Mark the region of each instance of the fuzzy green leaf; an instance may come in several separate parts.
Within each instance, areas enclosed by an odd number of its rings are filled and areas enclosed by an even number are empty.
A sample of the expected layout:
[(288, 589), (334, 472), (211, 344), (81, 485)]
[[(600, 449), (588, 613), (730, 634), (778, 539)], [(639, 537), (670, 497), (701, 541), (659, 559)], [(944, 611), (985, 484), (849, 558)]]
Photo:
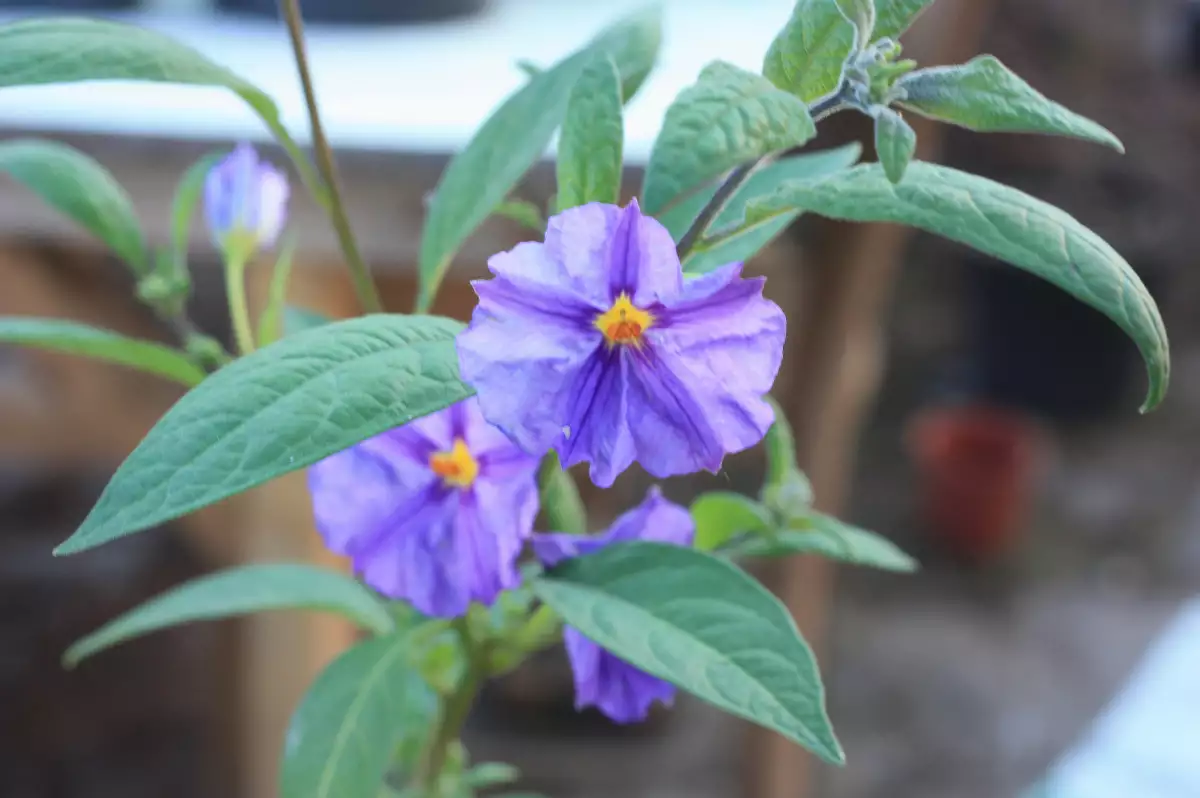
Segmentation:
[(837, 0), (841, 13), (855, 26), (857, 49), (861, 50), (871, 43), (876, 22), (876, 9), (874, 0)]
[(767, 533), (773, 525), (770, 515), (761, 504), (741, 494), (729, 492), (710, 492), (702, 495), (690, 506), (690, 513), (696, 526), (694, 544), (699, 551), (714, 551), (729, 541), (744, 534), (754, 535)]
[(873, 36), (877, 39), (885, 38), (898, 39), (928, 7), (933, 4), (934, 0), (875, 0), (876, 10), (876, 23)]
[(285, 304), (282, 317), (283, 335), (292, 335), (331, 323), (333, 319), (321, 313), (307, 308)]
[(459, 378), (454, 338), (463, 325), (446, 318), (378, 314), (325, 325), (289, 336), (239, 359), (207, 378), (172, 407), (121, 465), (79, 530), (56, 550), (56, 554), (75, 553), (160, 524), (249, 489), (285, 473), (301, 469), (361, 441), (470, 396), (472, 392)]
[(73, 667), (87, 657), (118, 644), (154, 631), (197, 621), (214, 620), (273, 610), (298, 609), (327, 611), (342, 615), (376, 634), (387, 634), (394, 625), (385, 603), (351, 577), (330, 570), (299, 564), (256, 564), (226, 570), (192, 580), (144, 603), (76, 643), (65, 653), (64, 660), (68, 667)]
[(493, 212), (496, 215), (501, 216), (543, 234), (546, 228), (546, 221), (541, 209), (535, 203), (524, 200), (510, 198), (497, 205)]
[(809, 103), (833, 92), (839, 87), (845, 62), (854, 50), (856, 31), (855, 27), (839, 9), (837, 0), (798, 0), (790, 19), (772, 43), (765, 57), (762, 73), (773, 83)]
[(605, 53), (599, 53), (583, 70), (571, 93), (558, 146), (557, 169), (557, 207), (562, 210), (593, 202), (616, 204), (619, 200), (623, 159), (624, 128), (620, 76), (614, 61)]
[(777, 88), (764, 78), (718, 60), (704, 68), (696, 84), (682, 91), (667, 111), (662, 129), (653, 146), (646, 172), (642, 203), (646, 213), (656, 214), (683, 196), (737, 166), (763, 156), (803, 144), (815, 136), (815, 126), (806, 104), (794, 96)]
[[(854, 165), (861, 155), (862, 149), (857, 142), (832, 149), (805, 153), (777, 160), (753, 172), (726, 204), (712, 224), (712, 229), (718, 231), (731, 229), (743, 222), (747, 203), (773, 194), (783, 183), (793, 180), (824, 177)], [(678, 243), (691, 224), (717, 191), (717, 183), (711, 183), (704, 188), (690, 194), (656, 216)]]
[(727, 560), (684, 547), (642, 541), (613, 545), (593, 554), (563, 562), (532, 583), (538, 596), (584, 635), (631, 664), (676, 685), (726, 711), (769, 728), (811, 750), (826, 761), (839, 764), (845, 760), (825, 712), (824, 692), (814, 657), (786, 609), (768, 590)]
[(1148, 370), (1150, 385), (1143, 412), (1156, 407), (1164, 397), (1169, 381), (1169, 348), (1166, 332), (1156, 304), (1131, 266), (1104, 240), (1063, 211), (1012, 188), (978, 176), (918, 161), (911, 164), (902, 183), (893, 185), (878, 164), (860, 166), (821, 181), (795, 181), (780, 189), (772, 198), (753, 204), (747, 215), (759, 219), (798, 210), (810, 211), (835, 219), (864, 222), (891, 222), (909, 225), (955, 240), (1019, 267), (1054, 284), (1109, 317), (1125, 331), (1139, 347)]
[(19, 139), (0, 142), (0, 172), (6, 173), (35, 193), (50, 206), (79, 224), (106, 244), (140, 277), (149, 271), (149, 258), (143, 234), (129, 196), (110, 173), (90, 157), (68, 146), (54, 142), (30, 139)]
[(268, 288), (267, 302), (259, 318), (257, 330), (257, 340), (260, 347), (278, 340), (285, 332), (284, 328), (287, 303), (287, 291), (293, 266), (296, 243), (295, 236), (288, 234), (283, 240), (274, 264)]
[(207, 154), (191, 165), (181, 178), (176, 190), (172, 208), (172, 255), (175, 266), (180, 272), (186, 270), (190, 245), (191, 225), (202, 197), (205, 180), (211, 170), (228, 152), (221, 151)]
[[(860, 145), (853, 143), (834, 149), (789, 157), (756, 170), (734, 195), (714, 221), (709, 237), (697, 243), (684, 259), (684, 271), (689, 274), (703, 274), (728, 263), (749, 260), (778, 236), (798, 217), (799, 213), (774, 218), (758, 225), (744, 225), (745, 208), (749, 201), (771, 195), (786, 180), (821, 177), (849, 167), (856, 163), (861, 153)], [(692, 222), (717, 190), (714, 184), (685, 197), (658, 216), (676, 241), (680, 240)]]
[(722, 549), (720, 553), (735, 557), (783, 557), (798, 554), (813, 554), (849, 564), (897, 572), (912, 572), (918, 569), (916, 561), (888, 540), (877, 534), (845, 523), (833, 517), (809, 510), (803, 518), (793, 519), (789, 528), (776, 531), (772, 535), (747, 536)]
[(416, 666), (412, 633), (400, 632), (353, 646), (334, 661), (311, 686), (293, 716), (286, 735), (280, 770), (280, 798), (378, 798), (392, 755), (410, 739), (423, 735), (436, 718), (437, 700), (431, 689), (422, 681)]
[(255, 111), (292, 154), (302, 156), (282, 124), (277, 106), (269, 96), (243, 78), (216, 64), (194, 49), (163, 34), (133, 25), (79, 17), (45, 17), (25, 19), (0, 25), (0, 87), (65, 83), (99, 80), (125, 80), (170, 83), (227, 88), (238, 95)]
[(545, 150), (556, 128), (562, 123), (572, 90), (584, 68), (600, 53), (608, 53), (616, 63), (622, 78), (624, 98), (630, 97), (648, 73), (656, 58), (661, 34), (660, 13), (656, 8), (638, 13), (607, 30), (581, 50), (545, 70), (531, 76), (527, 83), (492, 113), (465, 148), (450, 161), (437, 186), (423, 228), (418, 263), (420, 282), (418, 309), (429, 308), (457, 250), (505, 197)]
[(963, 65), (931, 68), (910, 73), (897, 83), (899, 104), (924, 116), (980, 132), (1040, 133), (1072, 137), (1094, 142), (1124, 153), (1124, 147), (1116, 136), (1100, 125), (1048, 99), (991, 55), (983, 55)]
[(193, 363), (183, 352), (154, 342), (128, 338), (113, 332), (70, 321), (25, 317), (0, 317), (0, 343), (22, 345), (83, 356), (127, 366), (190, 386), (196, 385), (205, 379), (205, 372)]
[(875, 118), (875, 140), (878, 159), (890, 181), (897, 184), (901, 181), (916, 152), (917, 138), (915, 131), (899, 113), (889, 108), (880, 108)]

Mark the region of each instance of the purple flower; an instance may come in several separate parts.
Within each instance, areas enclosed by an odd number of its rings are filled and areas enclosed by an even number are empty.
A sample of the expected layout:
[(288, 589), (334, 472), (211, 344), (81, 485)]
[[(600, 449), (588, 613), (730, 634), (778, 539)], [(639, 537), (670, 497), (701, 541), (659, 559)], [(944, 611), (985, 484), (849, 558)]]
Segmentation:
[(228, 256), (246, 260), (258, 249), (273, 246), (281, 231), (286, 217), (289, 188), (285, 174), (260, 158), (252, 146), (243, 142), (210, 170), (204, 183), (204, 205), (208, 226), (216, 243)]
[(349, 557), (366, 582), (385, 596), (407, 600), (426, 616), (452, 617), (463, 616), (472, 600), (491, 605), (500, 592), (519, 584), (516, 560), (533, 526), (539, 503), (535, 477), (539, 461), (517, 448), (504, 434), (484, 421), (474, 397), (367, 440), (309, 468), (309, 481), (317, 527), (330, 550)]
[[(574, 674), (577, 710), (593, 705), (617, 723), (631, 723), (644, 720), (655, 700), (668, 705), (674, 700), (675, 686), (639, 669), (604, 649), (569, 625), (564, 631), (564, 641)], [(605, 534), (593, 537), (558, 534), (538, 535), (534, 537), (534, 551), (543, 564), (550, 567), (564, 560), (589, 554), (613, 543), (642, 540), (690, 546), (694, 535), (694, 524), (688, 511), (664, 499), (657, 488), (652, 488), (641, 505), (619, 517)]]
[(739, 262), (685, 282), (672, 238), (662, 225), (641, 213), (635, 201), (625, 208), (597, 203), (568, 210), (550, 220), (544, 243), (523, 243), (488, 260), (495, 279), (473, 283), (480, 300), (469, 328), (457, 338), (462, 377), (476, 389), (484, 415), (527, 451), (541, 453), (556, 448), (565, 466), (591, 461), (591, 479), (606, 487), (635, 460), (656, 477), (719, 469), (724, 455), (744, 449), (762, 440), (774, 416), (762, 397), (770, 390), (781, 362), (786, 320), (778, 306), (762, 297), (763, 279), (741, 279)]

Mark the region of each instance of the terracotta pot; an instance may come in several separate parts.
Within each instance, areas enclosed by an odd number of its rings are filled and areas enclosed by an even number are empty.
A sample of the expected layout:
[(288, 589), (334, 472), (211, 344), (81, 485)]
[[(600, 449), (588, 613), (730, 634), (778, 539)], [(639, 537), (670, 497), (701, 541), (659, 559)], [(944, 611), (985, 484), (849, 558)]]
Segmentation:
[(1039, 430), (1025, 415), (996, 408), (966, 406), (937, 408), (921, 414), (911, 426), (908, 440), (920, 472), (924, 518), (933, 535), (955, 555), (979, 563), (1009, 551), (1018, 541), (1027, 521), (1041, 447)]

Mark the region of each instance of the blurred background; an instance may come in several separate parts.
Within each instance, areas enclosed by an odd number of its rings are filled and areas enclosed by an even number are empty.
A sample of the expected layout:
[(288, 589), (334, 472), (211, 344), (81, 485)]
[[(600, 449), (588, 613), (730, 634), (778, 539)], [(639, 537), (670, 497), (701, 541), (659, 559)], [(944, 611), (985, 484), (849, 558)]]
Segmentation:
[[(1173, 345), (1173, 389), (1159, 412), (1137, 415), (1144, 378), (1135, 348), (1107, 320), (1039, 281), (933, 237), (803, 221), (752, 264), (790, 314), (793, 333), (781, 387), (822, 505), (892, 539), (923, 562), (920, 574), (899, 576), (798, 561), (764, 569), (816, 646), (829, 690), (829, 710), (851, 763), (837, 773), (810, 765), (798, 751), (687, 701), (642, 727), (621, 730), (571, 710), (569, 677), (553, 654), (489, 690), (470, 727), (475, 758), (516, 761), (531, 788), (559, 798), (1010, 798), (1027, 794), (1076, 798), (1194, 798), (1200, 795), (1200, 726), (1169, 726), (1200, 716), (1200, 625), (1176, 635), (1200, 591), (1200, 276), (1193, 261), (1200, 250), (1200, 3), (1183, 0), (942, 0), (914, 29), (911, 50), (927, 65), (992, 52), (1041, 91), (1112, 129), (1127, 145), (1125, 157), (1078, 142), (921, 128), (924, 156), (992, 177), (1060, 206), (1098, 232), (1132, 263), (1161, 305)], [(191, 626), (131, 643), (66, 672), (58, 658), (70, 643), (120, 612), (180, 581), (241, 559), (315, 557), (302, 481), (285, 481), (192, 518), (73, 558), (49, 556), (84, 517), (114, 467), (179, 393), (172, 387), (116, 368), (0, 346), (0, 798), (198, 798), (269, 795), (281, 724), (310, 675), (346, 640), (344, 630), (298, 618)], [(518, 56), (549, 63), (632, 5), (612, 0), (303, 0), (313, 33), (314, 69), (342, 162), (352, 214), (392, 310), (408, 310), (423, 200), (451, 152), (520, 79)], [(0, 135), (48, 134), (94, 154), (127, 185), (154, 241), (165, 240), (169, 191), (198, 155), (255, 131), (252, 117), (203, 91), (174, 95), (75, 88), (0, 92)], [(116, 263), (7, 178), (0, 179), (0, 314), (71, 317), (165, 341), (170, 337), (132, 297), (130, 277)], [(294, 130), (303, 130), (302, 112), (272, 0), (51, 0), (39, 5), (2, 1), (0, 14), (106, 12), (165, 28), (275, 91)], [(668, 100), (713, 57), (752, 67), (790, 11), (790, 0), (668, 2), (662, 71), (630, 108), (628, 194)], [(302, 198), (292, 208), (302, 244), (293, 301), (339, 316), (355, 308), (324, 223)], [(463, 317), (474, 302), (465, 280), (525, 233), (494, 220), (466, 248), (438, 310)], [(197, 228), (193, 317), (214, 335), (227, 329), (218, 262)], [(763, 465), (754, 453), (730, 459), (721, 475), (672, 482), (667, 492), (682, 502), (702, 488), (756, 490)], [(609, 493), (587, 492), (598, 525), (641, 496), (647, 479), (631, 473)], [(816, 146), (870, 137), (863, 120), (836, 117)], [(553, 191), (553, 169), (537, 167), (518, 193), (541, 202)], [(1166, 758), (1183, 740), (1193, 773)], [(371, 67), (358, 91), (341, 76)]]

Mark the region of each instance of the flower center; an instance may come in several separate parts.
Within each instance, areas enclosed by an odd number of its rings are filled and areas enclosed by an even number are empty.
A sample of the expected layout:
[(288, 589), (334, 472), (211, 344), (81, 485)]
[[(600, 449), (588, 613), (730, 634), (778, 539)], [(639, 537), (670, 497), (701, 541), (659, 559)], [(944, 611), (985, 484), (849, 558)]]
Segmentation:
[(470, 487), (478, 475), (479, 465), (462, 438), (456, 438), (452, 448), (448, 451), (436, 452), (430, 456), (429, 464), (432, 471), (443, 479), (446, 484), (453, 487), (462, 488)]
[(609, 309), (596, 317), (594, 324), (604, 335), (609, 345), (626, 344), (640, 346), (643, 333), (654, 324), (654, 318), (650, 313), (634, 306), (627, 294), (621, 293)]

